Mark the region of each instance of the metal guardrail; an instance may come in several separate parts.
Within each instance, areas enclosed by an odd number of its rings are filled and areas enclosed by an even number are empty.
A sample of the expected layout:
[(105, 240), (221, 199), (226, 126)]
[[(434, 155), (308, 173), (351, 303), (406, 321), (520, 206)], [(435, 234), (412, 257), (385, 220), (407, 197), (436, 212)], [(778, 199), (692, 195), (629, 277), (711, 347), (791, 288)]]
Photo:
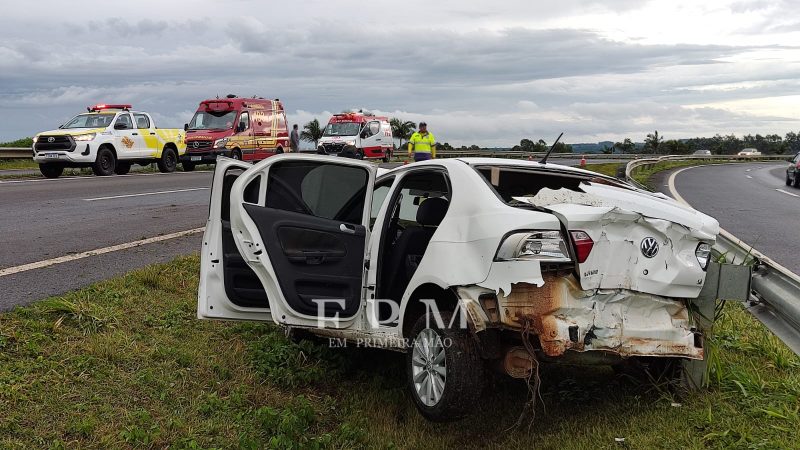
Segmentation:
[(5, 147), (0, 147), (0, 159), (27, 159), (33, 157), (33, 153), (30, 147), (19, 148)]
[[(722, 229), (714, 247), (728, 261), (737, 264), (752, 264), (751, 289), (751, 296), (747, 305), (748, 311), (761, 322), (793, 351), (800, 356), (800, 277), (729, 233)], [(634, 180), (634, 171), (639, 168), (648, 167), (667, 160), (709, 159), (713, 161), (737, 160), (743, 157), (707, 156), (700, 157), (686, 156), (667, 156), (669, 157), (641, 159), (629, 162), (626, 166), (626, 177), (628, 182), (642, 189), (650, 190), (645, 186)], [(771, 159), (782, 160), (791, 155), (771, 155)], [(770, 157), (744, 157), (752, 160), (767, 159)]]

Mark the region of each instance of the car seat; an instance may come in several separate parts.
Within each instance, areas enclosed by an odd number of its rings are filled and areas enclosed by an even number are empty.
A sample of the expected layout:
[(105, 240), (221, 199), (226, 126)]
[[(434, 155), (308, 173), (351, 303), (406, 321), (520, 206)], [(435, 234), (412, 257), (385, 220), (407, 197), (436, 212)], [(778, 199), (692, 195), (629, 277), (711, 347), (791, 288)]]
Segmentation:
[(389, 256), (383, 273), (389, 287), (386, 291), (388, 298), (399, 302), (407, 286), (415, 272), (435, 231), (445, 216), (448, 209), (449, 203), (445, 198), (428, 198), (421, 203), (416, 214), (416, 220), (419, 226), (413, 226), (404, 230), (396, 240)]

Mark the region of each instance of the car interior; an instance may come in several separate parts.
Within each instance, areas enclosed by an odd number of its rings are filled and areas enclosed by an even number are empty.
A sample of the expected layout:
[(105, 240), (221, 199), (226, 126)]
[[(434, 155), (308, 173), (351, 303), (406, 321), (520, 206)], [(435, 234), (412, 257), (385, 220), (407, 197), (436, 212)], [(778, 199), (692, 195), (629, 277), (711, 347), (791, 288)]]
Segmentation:
[[(426, 250), (433, 235), (447, 212), (451, 195), (445, 172), (437, 169), (415, 171), (406, 175), (392, 197), (384, 225), (379, 253), (379, 272), (377, 280), (377, 290), (378, 298), (389, 299), (399, 303)], [(385, 321), (392, 313), (387, 305), (380, 304), (379, 319)]]
[[(230, 168), (224, 173), (221, 209), (222, 237), (222, 264), (224, 276), (224, 286), (226, 294), (229, 300), (236, 305), (246, 307), (269, 308), (267, 295), (260, 281), (255, 273), (247, 264), (237, 249), (232, 232), (230, 218), (230, 192), (233, 184), (244, 170), (236, 168)], [(260, 177), (249, 184), (245, 190), (244, 201), (256, 204), (258, 200), (258, 190)]]

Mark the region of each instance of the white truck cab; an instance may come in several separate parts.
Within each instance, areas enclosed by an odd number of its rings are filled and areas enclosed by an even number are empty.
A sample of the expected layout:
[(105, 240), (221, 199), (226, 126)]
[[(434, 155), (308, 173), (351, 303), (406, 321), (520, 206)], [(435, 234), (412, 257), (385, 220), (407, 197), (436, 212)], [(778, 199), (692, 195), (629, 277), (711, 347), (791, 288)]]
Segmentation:
[(87, 108), (87, 112), (75, 116), (57, 129), (40, 133), (33, 138), (33, 160), (39, 164), (42, 174), (49, 178), (55, 178), (61, 175), (65, 167), (91, 167), (95, 175), (127, 174), (133, 164), (147, 165), (156, 162), (161, 172), (171, 172), (175, 170), (179, 156), (185, 152), (184, 134), (183, 130), (157, 128), (153, 119), (147, 112), (131, 111), (131, 105), (121, 104), (99, 104)]

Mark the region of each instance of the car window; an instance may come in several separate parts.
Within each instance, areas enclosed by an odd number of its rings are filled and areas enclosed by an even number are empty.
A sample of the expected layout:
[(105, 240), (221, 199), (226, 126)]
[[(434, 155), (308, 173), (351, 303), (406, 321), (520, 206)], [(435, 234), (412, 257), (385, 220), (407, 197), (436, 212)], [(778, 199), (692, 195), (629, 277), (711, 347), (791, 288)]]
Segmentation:
[(249, 117), (249, 113), (247, 112), (242, 112), (239, 119), (238, 125), (238, 129), (239, 131), (243, 131), (248, 129), (250, 125)]
[(375, 185), (373, 192), (371, 207), (370, 225), (371, 229), (377, 218), (377, 216), (386, 198), (395, 178), (391, 178), (387, 180), (383, 180)]
[(147, 115), (139, 113), (135, 113), (134, 115), (134, 119), (136, 124), (136, 128), (143, 129), (151, 128), (150, 127), (150, 121)]
[(120, 114), (117, 119), (115, 123), (115, 127), (116, 125), (117, 124), (125, 124), (126, 128), (130, 129), (134, 128), (133, 127), (131, 119), (130, 114), (124, 113), (126, 114)]
[(327, 219), (333, 219), (355, 224), (360, 224), (364, 212), (365, 194), (369, 177), (368, 171), (364, 168), (312, 161), (284, 161), (273, 165), (269, 170), (266, 202), (265, 207), (286, 210)]
[(398, 218), (398, 223), (405, 227), (418, 225), (417, 218), (417, 211), (422, 203), (429, 198), (443, 197), (449, 199), (449, 195), (448, 186), (444, 174), (437, 172), (425, 172), (410, 174), (401, 181), (400, 195), (398, 199), (399, 204), (394, 207), (394, 217)]

